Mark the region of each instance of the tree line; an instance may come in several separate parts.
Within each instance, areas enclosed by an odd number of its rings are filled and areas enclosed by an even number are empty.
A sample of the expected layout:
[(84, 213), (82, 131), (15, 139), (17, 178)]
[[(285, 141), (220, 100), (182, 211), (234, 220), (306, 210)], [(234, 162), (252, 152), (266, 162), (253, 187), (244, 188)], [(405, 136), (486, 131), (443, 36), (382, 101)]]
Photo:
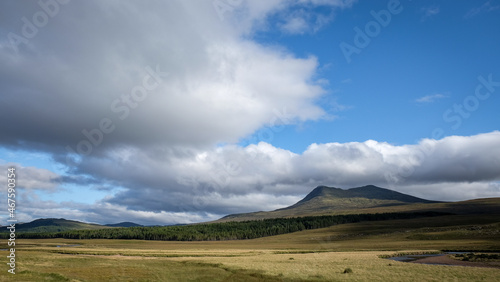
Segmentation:
[[(44, 232), (20, 233), (16, 234), (17, 238), (43, 239), (52, 238), (81, 239), (127, 239), (150, 240), (179, 241), (207, 241), (230, 240), (252, 239), (262, 237), (284, 234), (305, 230), (329, 227), (333, 225), (366, 221), (373, 221), (397, 219), (408, 219), (420, 217), (428, 217), (444, 215), (449, 215), (449, 213), (435, 212), (415, 212), (413, 213), (389, 213), (367, 214), (356, 214), (300, 217), (288, 218), (280, 218), (235, 222), (215, 223), (173, 226), (135, 227), (113, 228), (90, 230), (75, 230), (59, 232)], [(0, 234), (1, 238), (6, 239), (8, 234)]]

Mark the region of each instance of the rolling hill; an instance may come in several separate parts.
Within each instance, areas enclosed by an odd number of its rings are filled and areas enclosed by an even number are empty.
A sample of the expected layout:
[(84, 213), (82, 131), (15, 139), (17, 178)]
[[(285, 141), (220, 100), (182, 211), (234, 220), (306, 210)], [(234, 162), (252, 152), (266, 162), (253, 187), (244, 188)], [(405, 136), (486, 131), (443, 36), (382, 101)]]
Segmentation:
[[(16, 224), (16, 232), (59, 232), (71, 230), (96, 229), (111, 228), (111, 227), (95, 224), (85, 223), (77, 221), (71, 220), (67, 220), (63, 218), (47, 218), (45, 219), (38, 219), (31, 222), (25, 223)], [(8, 231), (7, 229), (4, 231)]]
[[(478, 215), (483, 214), (500, 215), (500, 198), (477, 199), (457, 202), (440, 202), (423, 199), (371, 185), (344, 190), (339, 188), (323, 186), (318, 186), (301, 200), (291, 206), (271, 211), (264, 211), (229, 215), (215, 221), (195, 224), (237, 221), (244, 221), (277, 218), (301, 217), (312, 216), (359, 214), (390, 213), (414, 213), (429, 212), (448, 213), (460, 215)], [(38, 219), (28, 223), (22, 223), (16, 224), (16, 231), (25, 233), (30, 232), (38, 233), (49, 232), (60, 232), (74, 230), (85, 230), (127, 227), (138, 227), (143, 226), (130, 222), (125, 222), (104, 225), (85, 223), (72, 220), (49, 218), (47, 219)], [(7, 233), (9, 229), (1, 228), (0, 233)], [(176, 224), (180, 226), (185, 224)]]
[[(49, 232), (60, 232), (72, 230), (90, 230), (111, 228), (122, 227), (129, 227), (142, 226), (131, 222), (125, 222), (114, 224), (103, 225), (87, 223), (72, 220), (68, 220), (63, 218), (46, 218), (44, 219), (37, 219), (27, 223), (20, 223), (16, 224), (16, 232), (21, 232), (25, 233), (28, 232), (38, 233)], [(0, 232), (9, 232), (9, 229), (3, 228)]]
[(366, 213), (405, 212), (415, 212), (434, 211), (461, 214), (470, 214), (493, 213), (500, 213), (500, 198), (484, 199), (479, 199), (460, 202), (446, 202), (430, 201), (372, 185), (348, 189), (347, 190), (331, 187), (319, 186), (313, 190), (301, 200), (295, 204), (288, 207), (267, 212), (264, 211), (229, 215), (217, 220), (217, 222), (253, 220), (272, 218), (296, 217), (322, 215)]
[(131, 222), (120, 222), (122, 223), (111, 224), (107, 224), (104, 226), (113, 227), (138, 227), (142, 226), (142, 225)]

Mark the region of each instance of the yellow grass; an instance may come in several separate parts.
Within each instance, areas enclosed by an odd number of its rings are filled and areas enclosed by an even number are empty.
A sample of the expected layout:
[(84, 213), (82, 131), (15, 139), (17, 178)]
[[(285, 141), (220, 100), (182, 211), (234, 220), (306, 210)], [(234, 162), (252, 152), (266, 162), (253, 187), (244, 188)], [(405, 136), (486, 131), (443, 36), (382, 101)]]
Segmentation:
[[(219, 257), (215, 258), (191, 258), (187, 260), (218, 263), (237, 269), (242, 268), (256, 270), (262, 270), (266, 274), (291, 278), (309, 280), (318, 280), (339, 281), (343, 280), (354, 281), (448, 281), (457, 279), (461, 281), (497, 281), (500, 274), (500, 270), (491, 268), (474, 268), (451, 266), (444, 266), (426, 265), (398, 262), (377, 258), (381, 254), (390, 254), (386, 252), (375, 251), (377, 252), (335, 252), (300, 254), (277, 254), (269, 253), (253, 256), (247, 256), (236, 259)], [(351, 268), (354, 273), (348, 274), (342, 273), (347, 268)]]
[[(212, 242), (176, 242), (125, 240), (68, 240), (64, 239), (18, 240), (16, 248), (16, 275), (9, 274), (5, 262), (0, 268), (0, 281), (498, 281), (500, 269), (472, 267), (425, 265), (391, 261), (377, 256), (398, 251), (424, 251), (454, 249), (500, 250), (498, 237), (500, 223), (493, 217), (474, 218), (474, 225), (482, 228), (470, 228), (471, 218), (456, 216), (447, 218), (445, 224), (438, 218), (355, 223), (252, 240)], [(0, 251), (0, 257), (6, 258), (7, 251)], [(346, 268), (351, 268), (352, 273), (344, 274)], [(63, 247), (76, 244), (80, 246)]]

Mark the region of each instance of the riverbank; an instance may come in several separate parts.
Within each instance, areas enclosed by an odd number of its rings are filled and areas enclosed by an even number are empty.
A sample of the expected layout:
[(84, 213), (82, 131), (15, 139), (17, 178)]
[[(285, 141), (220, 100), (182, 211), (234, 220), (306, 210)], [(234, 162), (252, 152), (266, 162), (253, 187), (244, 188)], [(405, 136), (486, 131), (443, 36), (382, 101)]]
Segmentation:
[(494, 261), (496, 262), (477, 262), (463, 261), (450, 258), (449, 255), (445, 255), (439, 256), (431, 256), (411, 261), (411, 263), (428, 264), (458, 266), (479, 267), (500, 268), (500, 262)]

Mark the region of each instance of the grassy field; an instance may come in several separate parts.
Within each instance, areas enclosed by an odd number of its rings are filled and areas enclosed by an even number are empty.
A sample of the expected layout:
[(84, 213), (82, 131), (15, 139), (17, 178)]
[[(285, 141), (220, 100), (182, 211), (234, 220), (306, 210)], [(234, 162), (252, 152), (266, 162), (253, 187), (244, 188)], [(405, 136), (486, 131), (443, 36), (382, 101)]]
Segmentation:
[[(63, 239), (19, 240), (16, 247), (16, 276), (7, 272), (8, 267), (4, 262), (0, 274), (0, 281), (404, 281), (498, 281), (500, 269), (496, 268), (426, 265), (391, 261), (378, 257), (399, 252), (432, 251), (441, 250), (500, 251), (500, 221), (498, 216), (491, 215), (477, 216), (458, 215), (442, 217), (355, 223), (339, 225), (331, 227), (251, 240), (200, 242), (179, 242), (124, 240), (67, 240)], [(5, 258), (7, 251), (0, 251), (0, 256)], [(348, 267), (353, 273), (343, 273)], [(6, 248), (4, 241), (1, 248)]]

